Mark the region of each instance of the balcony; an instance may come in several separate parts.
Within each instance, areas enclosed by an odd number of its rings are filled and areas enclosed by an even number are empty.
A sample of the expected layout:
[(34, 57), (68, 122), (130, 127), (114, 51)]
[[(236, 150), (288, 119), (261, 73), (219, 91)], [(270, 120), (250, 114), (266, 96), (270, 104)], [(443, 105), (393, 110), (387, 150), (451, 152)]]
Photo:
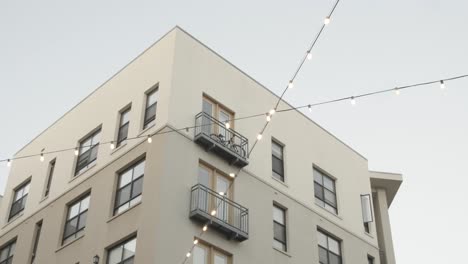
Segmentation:
[[(233, 239), (240, 242), (248, 239), (248, 218), (249, 216), (248, 209), (229, 199), (225, 196), (219, 194), (205, 186), (197, 183), (191, 190), (190, 218), (203, 223), (203, 224), (208, 223), (210, 227), (226, 235), (228, 239)], [(211, 212), (216, 209), (216, 214), (212, 216)]]
[(248, 139), (237, 132), (231, 129), (226, 128), (225, 124), (217, 120), (208, 114), (203, 112), (197, 114), (195, 120), (195, 135), (194, 140), (208, 151), (212, 151), (233, 165), (240, 167), (248, 166)]

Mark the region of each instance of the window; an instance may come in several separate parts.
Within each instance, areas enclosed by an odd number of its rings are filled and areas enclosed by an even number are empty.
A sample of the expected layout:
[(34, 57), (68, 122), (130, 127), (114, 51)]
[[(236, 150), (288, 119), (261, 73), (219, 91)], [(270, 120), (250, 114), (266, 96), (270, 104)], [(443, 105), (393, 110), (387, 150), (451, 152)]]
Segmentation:
[(47, 175), (46, 180), (46, 184), (43, 197), (47, 197), (49, 195), (50, 191), (51, 184), (55, 168), (56, 161), (54, 158), (49, 164), (49, 166)]
[(286, 210), (282, 208), (275, 205), (273, 205), (273, 222), (274, 232), (273, 247), (280, 250), (287, 251), (286, 232)]
[(318, 237), (319, 259), (319, 263), (322, 264), (340, 264), (342, 263), (341, 252), (341, 247), (340, 243), (337, 239), (333, 238), (330, 236), (319, 230), (318, 233)]
[(203, 113), (217, 120), (223, 124), (223, 126), (213, 125), (213, 121), (208, 118), (202, 118), (202, 130), (205, 134), (209, 135), (214, 134), (219, 135), (223, 137), (227, 140), (227, 139), (231, 139), (232, 133), (226, 128), (226, 124), (229, 123), (229, 128), (234, 129), (234, 113), (219, 103), (214, 100), (207, 98), (205, 95), (203, 98), (202, 109)]
[(193, 264), (229, 264), (233, 261), (231, 255), (224, 252), (223, 251), (216, 248), (207, 244), (200, 242), (198, 244), (194, 246), (193, 251)]
[(114, 215), (120, 213), (136, 204), (141, 201), (142, 188), (145, 164), (145, 159), (137, 163), (119, 174), (118, 183), (115, 201), (114, 210)]
[(37, 223), (36, 222), (34, 238), (34, 242), (31, 257), (31, 264), (34, 264), (35, 262), (36, 255), (39, 242), (41, 233), (42, 225), (42, 221), (41, 221)]
[(13, 263), (13, 259), (14, 251), (16, 243), (16, 240), (15, 240), (11, 242), (1, 248), (0, 249), (0, 264), (11, 264)]
[(25, 209), (25, 205), (27, 200), (27, 197), (29, 192), (30, 184), (30, 180), (29, 180), (16, 189), (14, 193), (14, 197), (9, 216), (9, 221), (13, 218), (18, 215)]
[(131, 108), (129, 107), (120, 113), (120, 115), (119, 126), (117, 140), (117, 147), (119, 147), (127, 138), (128, 137), (129, 121), (130, 112)]
[(364, 228), (366, 233), (370, 233), (370, 222), (373, 222), (373, 218), (371, 200), (371, 195), (369, 194), (364, 194), (366, 195), (361, 195), (361, 199), (362, 213)]
[[(232, 199), (232, 178), (230, 178), (225, 174), (218, 170), (204, 164), (200, 163), (198, 171), (198, 183), (218, 193), (223, 193), (228, 199)], [(229, 215), (232, 214), (232, 210), (229, 210), (230, 206), (228, 202), (227, 204), (223, 199), (216, 197), (211, 198), (205, 194), (199, 198), (199, 208), (204, 210), (206, 212), (211, 212), (212, 210), (216, 210), (216, 217), (230, 223), (234, 220)]]
[(273, 177), (283, 182), (284, 182), (284, 171), (283, 150), (283, 146), (273, 140), (272, 141), (272, 173)]
[(63, 238), (63, 244), (64, 244), (77, 238), (83, 234), (86, 224), (87, 215), (90, 199), (90, 194), (87, 195), (81, 198), (77, 201), (68, 206), (68, 209)]
[(368, 262), (368, 264), (374, 264), (374, 257), (373, 257), (369, 255), (367, 256)]
[(335, 185), (335, 180), (318, 170), (318, 169), (314, 168), (314, 186), (315, 200), (317, 204), (331, 212), (337, 214), (336, 190)]
[(136, 237), (134, 237), (108, 250), (107, 263), (108, 264), (133, 264), (134, 262), (134, 258), (136, 250), (136, 244), (137, 240)]
[(153, 90), (146, 94), (146, 104), (144, 116), (144, 122), (143, 129), (145, 129), (151, 125), (155, 119), (156, 117), (156, 111), (158, 96), (158, 90), (157, 88)]
[(75, 175), (77, 175), (89, 167), (95, 162), (97, 158), (98, 150), (100, 139), (100, 135), (101, 129), (94, 132), (89, 136), (80, 142), (79, 150), (79, 154), (77, 162), (75, 171)]

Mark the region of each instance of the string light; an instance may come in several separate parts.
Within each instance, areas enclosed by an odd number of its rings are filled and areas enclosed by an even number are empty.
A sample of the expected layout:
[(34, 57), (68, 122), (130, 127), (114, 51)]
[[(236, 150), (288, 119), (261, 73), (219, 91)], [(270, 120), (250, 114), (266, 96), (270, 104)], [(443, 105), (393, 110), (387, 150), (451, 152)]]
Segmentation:
[(261, 140), (263, 136), (261, 135), (263, 134), (258, 134), (257, 136), (257, 140)]
[(211, 212), (212, 217), (213, 216), (216, 215), (216, 211), (214, 208)]
[(78, 156), (79, 152), (78, 148), (75, 148), (74, 153), (75, 156)]
[(271, 116), (275, 114), (276, 112), (276, 110), (275, 109), (271, 109), (269, 112), (269, 116), (270, 114)]
[(292, 80), (288, 83), (288, 88), (291, 89), (294, 87), (294, 84)]
[(44, 156), (42, 152), (40, 156), (40, 161), (43, 162), (44, 160)]
[(219, 195), (224, 196), (224, 192), (219, 192)]
[(208, 228), (207, 224), (206, 226), (205, 224), (202, 229), (203, 232), (206, 232)]
[(235, 176), (235, 173), (231, 173), (228, 175), (232, 178), (236, 177)]
[(115, 146), (112, 140), (110, 144), (110, 149), (113, 150), (115, 149)]
[(354, 97), (351, 97), (351, 104), (354, 105), (356, 104), (356, 101)]
[(152, 142), (152, 137), (149, 135), (148, 134), (147, 142), (151, 144)]
[(312, 54), (310, 50), (307, 52), (307, 59), (310, 60), (312, 59)]
[(395, 93), (396, 95), (400, 95), (400, 90), (397, 86), (395, 89)]
[(271, 121), (271, 117), (268, 113), (266, 116), (266, 121), (269, 122)]
[(312, 108), (310, 104), (309, 103), (308, 108), (309, 112), (312, 112)]
[(186, 256), (188, 259), (191, 255), (191, 252), (187, 252)]
[(444, 80), (441, 80), (440, 83), (440, 89), (443, 90), (446, 88), (445, 85)]
[(228, 130), (230, 128), (230, 124), (231, 123), (227, 122), (226, 121), (225, 126)]
[(197, 245), (199, 241), (198, 239), (195, 239), (193, 242), (194, 245)]
[(11, 167), (11, 161), (9, 158), (7, 161), (7, 167)]
[(324, 20), (324, 24), (327, 25), (329, 24), (331, 19), (330, 18), (328, 15)]

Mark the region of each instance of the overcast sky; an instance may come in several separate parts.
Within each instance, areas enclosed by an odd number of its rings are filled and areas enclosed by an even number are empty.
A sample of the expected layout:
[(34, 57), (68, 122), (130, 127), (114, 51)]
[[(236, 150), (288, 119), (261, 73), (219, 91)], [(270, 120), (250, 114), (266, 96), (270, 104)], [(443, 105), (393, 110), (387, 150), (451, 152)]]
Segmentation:
[[(280, 93), (335, 0), (279, 1), (106, 1), (0, 1), (0, 111), (2, 118), (0, 133), (0, 159), (9, 157), (175, 25), (180, 26), (275, 92)], [(466, 190), (468, 182), (468, 79), (448, 82), (444, 93), (435, 85), (403, 92), (399, 97), (390, 94), (359, 100), (354, 107), (346, 102), (316, 108), (309, 116), (369, 159), (370, 169), (403, 173), (405, 181), (390, 209), (397, 263), (459, 263), (466, 259), (466, 238), (468, 234), (468, 194)], [(284, 98), (294, 105), (300, 105), (343, 96), (468, 73), (468, 2), (463, 0), (342, 0), (314, 52), (313, 61), (304, 66), (292, 90)], [(0, 164), (0, 193), (3, 193), (8, 172), (5, 164)]]

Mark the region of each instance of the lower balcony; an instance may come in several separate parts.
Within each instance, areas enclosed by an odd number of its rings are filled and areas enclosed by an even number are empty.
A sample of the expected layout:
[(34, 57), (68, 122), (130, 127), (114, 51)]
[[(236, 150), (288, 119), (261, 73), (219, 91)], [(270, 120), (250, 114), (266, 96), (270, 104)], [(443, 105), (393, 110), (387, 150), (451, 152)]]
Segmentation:
[[(218, 193), (201, 184), (197, 184), (191, 188), (190, 218), (200, 222), (204, 224), (208, 224), (210, 228), (213, 228), (226, 235), (227, 239), (233, 239), (239, 241), (243, 241), (248, 239), (248, 209)], [(212, 215), (213, 209), (217, 212), (213, 215)]]

